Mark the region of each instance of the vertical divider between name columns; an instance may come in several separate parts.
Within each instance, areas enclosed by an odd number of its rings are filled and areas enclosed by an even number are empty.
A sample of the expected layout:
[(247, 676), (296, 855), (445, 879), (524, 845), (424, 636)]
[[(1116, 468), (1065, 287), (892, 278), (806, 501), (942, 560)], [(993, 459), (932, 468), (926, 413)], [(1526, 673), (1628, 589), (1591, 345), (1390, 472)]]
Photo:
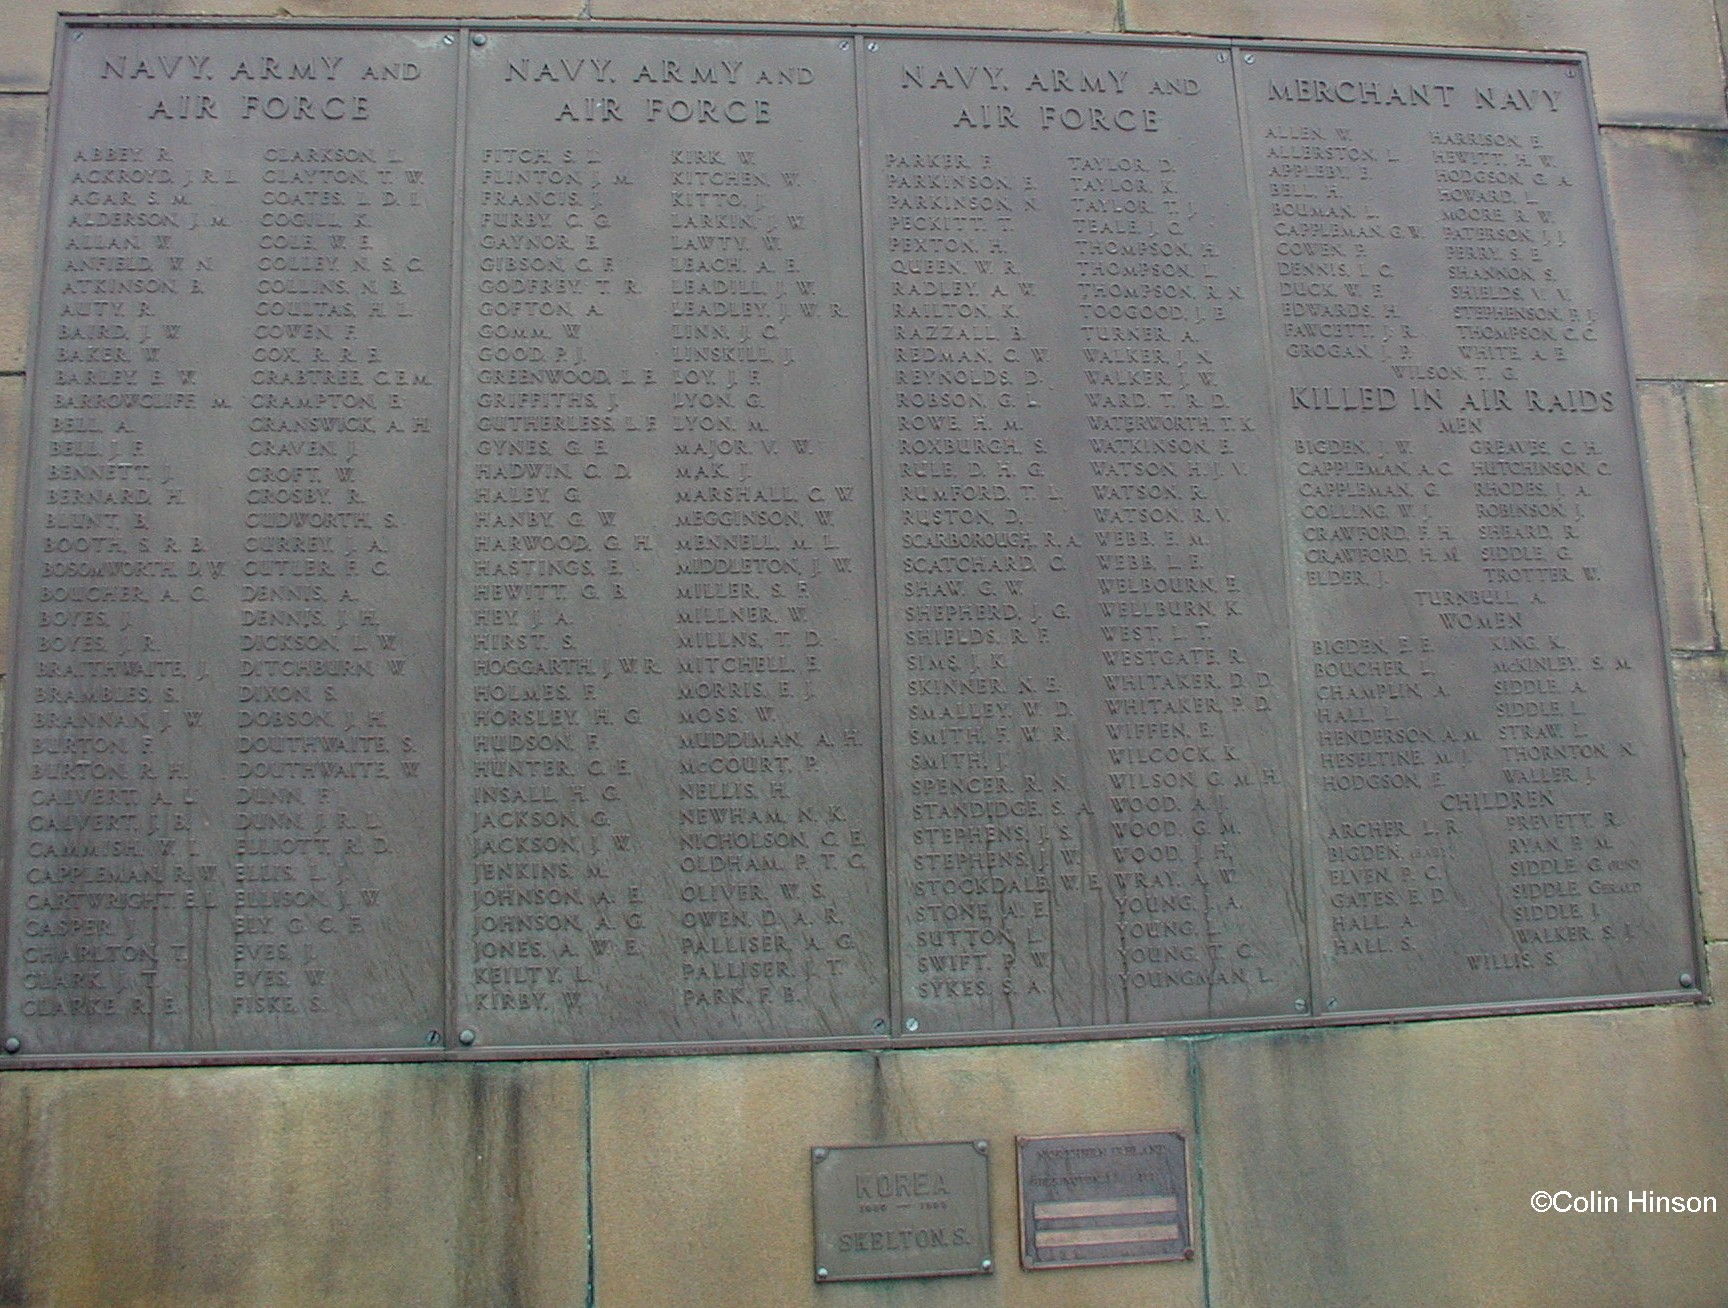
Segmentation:
[(1282, 448), (1277, 446), (1281, 427), (1276, 393), (1272, 298), (1268, 285), (1269, 264), (1264, 247), (1261, 208), (1255, 183), (1249, 111), (1239, 69), (1247, 48), (1232, 42), (1227, 48), (1237, 115), (1237, 124), (1252, 239), (1258, 295), (1269, 428), (1264, 437), (1273, 442), (1280, 535), (1277, 543), (1285, 575), (1285, 612), (1292, 705), (1295, 812), (1291, 826), (1291, 857), (1307, 939), (1306, 960), (1306, 1015), (1311, 1022), (1319, 1004), (1317, 976), (1323, 943), (1314, 911), (1310, 851), (1307, 752), (1308, 734), (1304, 709), (1296, 599), (1300, 577), (1289, 544), (1288, 515), (1294, 502)]
[(456, 951), (460, 852), (457, 699), (459, 652), (457, 648), (460, 562), (458, 555), (461, 427), (461, 364), (464, 288), (465, 173), (468, 112), (470, 29), (464, 25), (455, 30), (457, 77), (453, 130), (449, 339), (447, 349), (447, 436), (445, 478), (445, 644), (443, 770), (444, 794), (444, 1024), (440, 1042), (445, 1053), (450, 1050), (458, 1015)]
[(878, 435), (875, 390), (879, 364), (878, 325), (874, 279), (874, 230), (870, 205), (872, 175), (869, 106), (866, 83), (866, 36), (860, 31), (851, 34), (858, 151), (861, 281), (865, 326), (865, 418), (870, 450), (873, 559), (876, 582), (875, 628), (877, 645), (878, 725), (880, 739), (882, 819), (882, 895), (885, 918), (885, 967), (888, 1037), (891, 1041), (899, 1034), (904, 1017), (901, 1003), (899, 882), (896, 865), (898, 815), (896, 807), (895, 760), (891, 705), (892, 675), (887, 618), (889, 601), (884, 493), (886, 444)]

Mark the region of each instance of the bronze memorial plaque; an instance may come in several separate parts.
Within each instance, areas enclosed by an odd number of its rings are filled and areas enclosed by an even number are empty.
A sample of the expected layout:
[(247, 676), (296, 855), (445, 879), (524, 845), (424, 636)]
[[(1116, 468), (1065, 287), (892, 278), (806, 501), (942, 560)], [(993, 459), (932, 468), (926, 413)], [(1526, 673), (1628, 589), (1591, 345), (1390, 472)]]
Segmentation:
[(3, 1045), (11, 1065), (923, 1044), (1244, 1027), (1688, 998), (1703, 985), (1649, 510), (1585, 65), (1579, 57), (1004, 34), (632, 25), (65, 20), (54, 84), (7, 702)]
[(987, 1141), (863, 1146), (817, 1147), (811, 1150), (814, 1235), (814, 1277), (818, 1282), (990, 1274), (993, 1268), (990, 1237)]
[(1207, 48), (1123, 48), (911, 39), (882, 42), (866, 63), (878, 342), (876, 388), (890, 664), (890, 736), (905, 1013), (927, 1031), (1030, 1031), (1281, 1016), (1306, 989), (1307, 948), (1297, 856), (1296, 732), (1277, 477), (1243, 168), (1231, 68)]
[(1021, 1262), (1026, 1270), (1137, 1262), (1173, 1261), (1192, 1257), (1185, 1137), (1178, 1131), (1147, 1132), (1019, 1138), (1018, 1143)]
[(836, 39), (511, 30), (470, 49), (465, 157), (461, 436), (456, 509), (456, 1026), (486, 1045), (868, 1037), (889, 1017), (870, 462), (852, 52)]
[(32, 400), (7, 740), (11, 758), (5, 1034), (30, 1055), (414, 1048), (444, 1026), (443, 872), (446, 462), (457, 49), (439, 31), (93, 26), (62, 29), (43, 238), (43, 288), (29, 378)]
[(1262, 49), (1237, 55), (1262, 262), (1259, 271), (1273, 361), (1270, 387), (1278, 420), (1307, 799), (1307, 878), (1316, 999), (1324, 1012), (1395, 1010), (1670, 991), (1695, 979), (1685, 820), (1671, 723), (1655, 560), (1589, 102), (1580, 64), (1566, 60), (1487, 61)]

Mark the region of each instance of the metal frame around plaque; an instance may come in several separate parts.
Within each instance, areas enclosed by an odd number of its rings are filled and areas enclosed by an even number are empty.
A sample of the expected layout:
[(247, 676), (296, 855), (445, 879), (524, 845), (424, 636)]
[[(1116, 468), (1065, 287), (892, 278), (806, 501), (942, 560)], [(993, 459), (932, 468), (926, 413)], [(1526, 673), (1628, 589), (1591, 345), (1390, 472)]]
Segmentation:
[(1703, 983), (1659, 586), (1586, 67), (1581, 57), (1207, 40), (695, 25), (63, 19), (53, 92), (6, 745), (12, 817), (3, 1002), (7, 1064), (388, 1059), (973, 1043), (1594, 1007), (1699, 997)]

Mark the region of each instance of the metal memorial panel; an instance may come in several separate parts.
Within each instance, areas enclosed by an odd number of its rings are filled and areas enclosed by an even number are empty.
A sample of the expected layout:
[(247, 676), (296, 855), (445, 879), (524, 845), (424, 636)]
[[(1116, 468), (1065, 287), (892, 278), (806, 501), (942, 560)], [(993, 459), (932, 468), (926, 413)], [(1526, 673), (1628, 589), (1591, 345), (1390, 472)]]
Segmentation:
[(456, 50), (430, 31), (89, 27), (63, 31), (35, 346), (12, 708), (6, 1033), (28, 1052), (82, 1053), (414, 1047), (443, 1025), (442, 873), (445, 463)]
[(484, 1045), (871, 1036), (888, 1019), (873, 551), (862, 278), (861, 243), (851, 51), (840, 39), (526, 31), (495, 32), (471, 48), (465, 158), (461, 456), (457, 504), (457, 1024)]
[(1586, 85), (1576, 63), (1372, 57), (1265, 49), (1238, 55), (1266, 305), (1293, 583), (1297, 672), (1304, 709), (1310, 911), (1316, 940), (1316, 997), (1325, 1011), (1381, 1010), (1672, 990), (1692, 970), (1685, 829), (1668, 705), (1655, 564)]
[(64, 21), (54, 89), (7, 697), (3, 1045), (10, 1064), (770, 1048), (1062, 1037), (1682, 999), (1702, 985), (1656, 567), (1586, 72), (1581, 59), (1219, 42), (635, 25), (154, 21)]
[(876, 383), (891, 701), (902, 1004), (926, 1031), (1036, 1030), (1283, 1015), (1306, 988), (1306, 942), (1295, 859), (1295, 729), (1276, 475), (1239, 139), (1230, 66), (1211, 49), (1061, 45), (884, 39), (865, 61), (878, 337)]

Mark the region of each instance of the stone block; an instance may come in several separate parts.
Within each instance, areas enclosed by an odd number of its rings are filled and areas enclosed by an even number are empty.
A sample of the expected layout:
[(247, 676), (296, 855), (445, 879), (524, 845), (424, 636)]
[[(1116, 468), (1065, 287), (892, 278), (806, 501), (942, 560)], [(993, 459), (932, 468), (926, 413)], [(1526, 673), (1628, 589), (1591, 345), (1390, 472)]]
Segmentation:
[(811, 1270), (810, 1147), (818, 1143), (869, 1143), (881, 1129), (870, 1117), (875, 1062), (869, 1056), (810, 1054), (786, 1057), (631, 1061), (596, 1066), (591, 1084), (596, 1303), (649, 1307), (661, 1304), (753, 1302), (766, 1291), (782, 1308), (816, 1300)]
[(1075, 31), (1114, 31), (1117, 13), (1115, 0), (1004, 0), (986, 5), (972, 0), (948, 0), (923, 4), (918, 0), (725, 0), (592, 0), (592, 16), (598, 18), (685, 19), (815, 23), (999, 28), (1006, 29)]
[(0, 373), (24, 369), (31, 308), (35, 290), (39, 209), (44, 166), (46, 127), (46, 96), (0, 96)]
[(1603, 141), (1609, 196), (1621, 266), (1631, 352), (1637, 377), (1709, 379), (1728, 377), (1728, 133), (1604, 130)]
[(583, 1069), (493, 1064), (478, 1067), (378, 1066), (123, 1070), (9, 1074), (0, 1078), (0, 1157), (8, 1163), (0, 1191), (0, 1284), (9, 1302), (87, 1306), (149, 1303), (199, 1308), (231, 1305), (453, 1307), (511, 1302), (522, 1287), (558, 1288), (531, 1300), (538, 1305), (581, 1305), (586, 1298)]
[(1599, 114), (1603, 122), (1691, 127), (1725, 126), (1722, 76), (1715, 19), (1709, 0), (1666, 0), (1660, 4), (1637, 4), (1619, 0), (1465, 0), (1437, 5), (1426, 0), (1307, 0), (1298, 6), (1274, 0), (1124, 0), (1128, 30), (1487, 48), (1584, 50), (1588, 53)]
[[(1199, 1306), (1203, 1297), (1199, 1262), (1025, 1273), (1019, 1269), (1016, 1206), (1015, 1135), (1190, 1128), (1187, 1049), (1180, 1041), (1095, 1043), (1003, 1048), (612, 1063), (595, 1066), (592, 1085), (596, 1300), (601, 1307), (660, 1308), (698, 1303), (802, 1305), (953, 1305), (957, 1308), (1104, 1308), (1124, 1304)], [(973, 1139), (989, 1141), (994, 1274), (980, 1277), (818, 1286), (813, 1277), (810, 1149), (815, 1146)]]
[(461, 1202), (458, 1303), (469, 1305), (520, 1303), (525, 1308), (585, 1308), (590, 1278), (588, 1198), (587, 1063), (550, 1062), (469, 1064), (459, 1079), (470, 1105)]
[[(1707, 940), (1728, 941), (1728, 667), (1719, 659), (1682, 660), (1676, 664), (1676, 697), (1682, 737), (1704, 929)], [(1728, 983), (1728, 977), (1718, 977), (1719, 983)]]
[(1638, 410), (1660, 556), (1669, 640), (1674, 648), (1690, 650), (1713, 650), (1717, 645), (1704, 552), (1704, 546), (1684, 388), (1673, 383), (1644, 383), (1637, 388)]
[(1699, 385), (1686, 387), (1685, 396), (1700, 510), (1701, 527), (1711, 594), (1728, 597), (1728, 385)]
[[(1197, 1046), (1211, 1301), (1235, 1307), (1356, 1304), (1660, 1304), (1670, 1307), (1719, 1305), (1728, 1270), (1723, 1214), (1645, 1214), (1629, 1210), (1629, 1194), (1710, 1195), (1728, 1203), (1728, 1101), (1721, 1078), (1728, 1063), (1728, 1009), (1719, 1004), (1538, 1017), (1495, 1018), (1214, 1039)], [(1534, 1212), (1536, 1191), (1614, 1197), (1619, 1213)], [(1728, 946), (1713, 950), (1718, 969), (1728, 961)]]

